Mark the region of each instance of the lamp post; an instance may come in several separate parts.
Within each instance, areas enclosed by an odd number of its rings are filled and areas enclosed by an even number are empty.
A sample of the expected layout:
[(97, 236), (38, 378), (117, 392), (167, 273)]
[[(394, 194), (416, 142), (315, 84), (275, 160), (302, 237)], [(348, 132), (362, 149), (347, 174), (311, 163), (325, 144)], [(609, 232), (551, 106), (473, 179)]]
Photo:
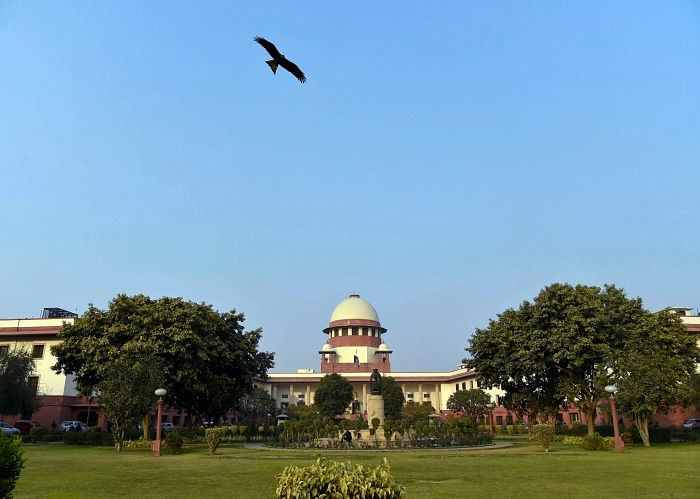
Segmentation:
[(493, 422), (493, 410), (496, 406), (496, 404), (492, 402), (491, 402), (487, 404), (489, 421), (489, 426), (492, 436), (496, 435), (495, 434), (495, 428)]
[(624, 443), (621, 438), (619, 429), (618, 424), (618, 419), (617, 415), (615, 394), (619, 389), (614, 385), (609, 385), (605, 387), (605, 391), (610, 394), (610, 400), (613, 423), (614, 437), (615, 451), (620, 452), (624, 451)]
[(155, 395), (159, 397), (157, 403), (156, 433), (156, 439), (153, 445), (153, 454), (156, 456), (161, 456), (161, 421), (163, 405), (164, 405), (163, 398), (167, 392), (165, 388), (160, 388), (155, 391)]

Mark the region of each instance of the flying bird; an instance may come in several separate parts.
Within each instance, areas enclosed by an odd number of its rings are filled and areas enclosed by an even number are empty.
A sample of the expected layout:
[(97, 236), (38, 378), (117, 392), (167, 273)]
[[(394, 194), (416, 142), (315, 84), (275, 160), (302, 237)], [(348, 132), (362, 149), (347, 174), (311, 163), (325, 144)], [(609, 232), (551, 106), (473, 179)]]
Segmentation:
[(270, 55), (273, 59), (266, 62), (270, 67), (274, 75), (276, 71), (279, 65), (294, 75), (301, 83), (306, 83), (306, 77), (299, 67), (297, 65), (285, 58), (285, 56), (278, 51), (274, 44), (261, 37), (255, 37), (254, 41), (261, 45)]

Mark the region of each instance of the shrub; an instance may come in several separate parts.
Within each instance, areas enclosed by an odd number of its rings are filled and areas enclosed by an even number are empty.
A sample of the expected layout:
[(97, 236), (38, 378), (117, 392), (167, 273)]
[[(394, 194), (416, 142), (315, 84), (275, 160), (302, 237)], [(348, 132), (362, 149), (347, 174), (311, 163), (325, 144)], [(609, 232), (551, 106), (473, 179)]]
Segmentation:
[(372, 418), (371, 422), (372, 428), (376, 431), (378, 428), (381, 422), (379, 418), (375, 417), (376, 418)]
[(576, 423), (573, 423), (569, 431), (570, 431), (570, 435), (575, 436), (582, 437), (587, 435), (588, 431), (587, 425), (583, 424), (579, 422), (574, 422)]
[(232, 425), (230, 428), (230, 434), (234, 436), (238, 435), (238, 426), (236, 425)]
[(95, 432), (65, 432), (62, 437), (63, 443), (69, 445), (102, 445), (102, 434)]
[(108, 446), (113, 447), (114, 445), (114, 438), (112, 433), (108, 432), (104, 432), (103, 434), (102, 432), (102, 442), (101, 442), (103, 446)]
[(556, 431), (555, 426), (551, 424), (544, 423), (533, 426), (532, 431), (532, 439), (540, 443), (544, 447), (545, 452), (549, 452), (549, 447), (551, 442), (555, 440)]
[(568, 435), (563, 437), (562, 442), (563, 445), (582, 445), (583, 441), (583, 437), (579, 436), (572, 436)]
[(164, 442), (165, 446), (169, 453), (174, 455), (182, 453), (183, 442), (183, 438), (179, 431), (173, 430), (166, 434)]
[(609, 447), (609, 445), (603, 437), (596, 433), (597, 434), (591, 435), (587, 435), (582, 438), (581, 447), (586, 450), (593, 451), (607, 450)]
[[(612, 425), (596, 425), (595, 428), (595, 432), (604, 437), (607, 437), (614, 436), (614, 430)], [(623, 431), (622, 427), (619, 431)]]
[(392, 499), (405, 496), (405, 489), (391, 476), (389, 462), (384, 458), (383, 463), (375, 468), (353, 465), (349, 462), (337, 462), (327, 460), (321, 457), (312, 465), (300, 468), (295, 466), (285, 468), (278, 478), (278, 486), (276, 490), (277, 498), (317, 497), (353, 497), (382, 498)]
[(228, 433), (226, 428), (215, 427), (206, 429), (205, 434), (208, 447), (211, 455), (214, 455), (222, 440), (226, 435)]
[(24, 466), (25, 459), (23, 458), (22, 441), (20, 437), (9, 437), (5, 436), (4, 432), (0, 432), (0, 497), (12, 497), (15, 486), (20, 474), (21, 470)]
[(141, 437), (139, 439), (133, 440), (123, 440), (123, 448), (132, 449), (151, 449), (154, 441)]
[(36, 443), (42, 441), (43, 437), (48, 434), (48, 431), (45, 427), (35, 426), (31, 428), (29, 433), (31, 442)]

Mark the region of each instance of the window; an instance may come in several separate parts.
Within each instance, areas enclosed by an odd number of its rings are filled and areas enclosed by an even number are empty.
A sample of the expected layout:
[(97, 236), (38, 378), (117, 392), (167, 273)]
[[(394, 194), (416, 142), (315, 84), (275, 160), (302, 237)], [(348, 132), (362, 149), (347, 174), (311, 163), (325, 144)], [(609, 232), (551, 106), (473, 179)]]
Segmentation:
[(474, 389), (474, 381), (472, 381), (474, 380), (470, 381), (470, 389)]
[(35, 359), (39, 359), (43, 358), (44, 352), (44, 346), (45, 345), (42, 344), (38, 345), (33, 345), (32, 357)]
[(176, 415), (172, 416), (172, 422), (174, 426), (179, 426), (180, 422), (180, 417), (179, 415)]
[(503, 416), (497, 416), (496, 419), (496, 423), (498, 426), (502, 426), (503, 424)]
[(509, 425), (513, 425), (513, 416), (510, 414), (508, 414), (506, 418), (506, 424)]
[(463, 382), (462, 385), (462, 390), (466, 390), (466, 382)]
[(456, 383), (455, 387), (455, 391), (459, 391), (460, 387), (459, 388), (459, 383)]
[(407, 393), (406, 396), (407, 399), (409, 399), (413, 400), (414, 396), (414, 394), (412, 393)]
[(288, 399), (289, 397), (289, 395), (287, 394), (282, 394), (281, 397), (283, 399)]
[(38, 389), (39, 376), (30, 376), (28, 380), (29, 384), (30, 392), (32, 393), (36, 393)]
[(578, 413), (570, 413), (570, 419), (571, 423), (574, 423), (579, 421), (579, 417)]
[(0, 345), (0, 355), (4, 355), (8, 353), (9, 351), (9, 345)]

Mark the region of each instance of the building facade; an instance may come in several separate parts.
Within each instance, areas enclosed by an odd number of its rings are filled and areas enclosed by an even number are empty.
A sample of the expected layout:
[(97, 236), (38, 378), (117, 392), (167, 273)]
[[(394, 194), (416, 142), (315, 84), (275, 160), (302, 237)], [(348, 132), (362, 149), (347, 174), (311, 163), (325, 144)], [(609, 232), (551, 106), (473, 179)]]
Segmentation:
[[(405, 402), (431, 405), (439, 412), (446, 412), (448, 399), (455, 391), (480, 388), (487, 392), (497, 406), (493, 413), (495, 424), (509, 424), (516, 417), (498, 405), (502, 391), (479, 386), (476, 372), (461, 366), (453, 370), (436, 372), (391, 371), (392, 351), (387, 344), (388, 329), (382, 326), (377, 312), (371, 304), (354, 293), (338, 304), (332, 312), (327, 327), (322, 330), (326, 340), (319, 351), (319, 369), (299, 369), (293, 373), (272, 372), (266, 381), (257, 381), (258, 385), (269, 392), (281, 410), (293, 405), (313, 405), (315, 392), (322, 377), (329, 373), (337, 373), (347, 378), (353, 386), (354, 398), (352, 409), (361, 414), (366, 411), (370, 374), (376, 367), (383, 375), (393, 377), (404, 393)], [(33, 319), (0, 319), (0, 349), (22, 348), (31, 352), (37, 365), (31, 381), (36, 387), (39, 408), (31, 415), (5, 416), (10, 423), (21, 417), (30, 418), (48, 427), (52, 421), (79, 420), (104, 427), (106, 422), (99, 409), (98, 400), (78, 393), (72, 376), (57, 373), (50, 368), (57, 362), (51, 353), (51, 347), (61, 341), (59, 334), (65, 324), (72, 324), (76, 319), (75, 314), (66, 315), (55, 311), (61, 309), (45, 309), (44, 317)], [(680, 424), (685, 417), (697, 417), (697, 408), (686, 409), (678, 408), (667, 414), (658, 414), (653, 419), (663, 426)], [(670, 307), (680, 317), (687, 330), (697, 334), (700, 348), (700, 316), (692, 314), (692, 309), (684, 307)], [(583, 422), (578, 410), (574, 408), (559, 415), (563, 423)], [(178, 425), (184, 421), (183, 413), (169, 410), (165, 414), (165, 421)]]

